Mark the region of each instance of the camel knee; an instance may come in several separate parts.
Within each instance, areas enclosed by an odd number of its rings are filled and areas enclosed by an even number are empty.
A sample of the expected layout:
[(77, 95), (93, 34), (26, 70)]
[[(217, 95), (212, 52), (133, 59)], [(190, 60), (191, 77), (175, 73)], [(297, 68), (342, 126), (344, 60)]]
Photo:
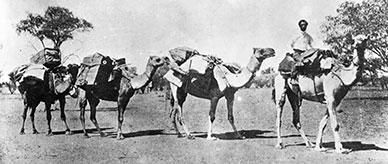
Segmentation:
[(337, 132), (339, 131), (340, 127), (338, 124), (334, 127), (334, 131)]
[(95, 116), (93, 116), (91, 115), (89, 119), (94, 123), (96, 122), (96, 120)]
[(209, 121), (214, 122), (215, 118), (215, 115), (211, 113), (210, 115), (209, 113), (210, 119), (211, 120)]
[(66, 120), (66, 117), (64, 113), (61, 113), (61, 118), (62, 120)]
[(293, 121), (293, 124), (295, 128), (299, 130), (300, 128), (301, 130), (301, 125), (299, 121)]
[(82, 122), (85, 122), (85, 118), (84, 115), (81, 114), (80, 117), (79, 117)]
[(124, 119), (122, 116), (119, 116), (118, 119), (119, 122), (122, 123)]
[(234, 119), (233, 115), (228, 115), (228, 119), (230, 123), (234, 123)]
[(86, 101), (81, 101), (79, 104), (79, 106), (81, 109), (86, 107), (87, 103)]

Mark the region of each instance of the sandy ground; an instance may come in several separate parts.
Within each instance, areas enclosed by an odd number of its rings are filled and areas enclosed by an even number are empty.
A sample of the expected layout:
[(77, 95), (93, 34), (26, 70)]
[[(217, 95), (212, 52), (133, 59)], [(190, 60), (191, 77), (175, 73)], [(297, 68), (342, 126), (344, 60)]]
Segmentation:
[[(236, 125), (246, 138), (245, 140), (237, 140), (232, 137), (232, 129), (228, 121), (225, 100), (221, 99), (217, 109), (214, 131), (219, 140), (213, 141), (206, 140), (207, 121), (209, 106), (209, 101), (189, 96), (184, 106), (186, 122), (190, 130), (196, 137), (195, 141), (184, 138), (178, 138), (173, 132), (168, 130), (170, 126), (165, 101), (161, 93), (153, 93), (142, 95), (135, 95), (128, 106), (125, 115), (123, 128), (125, 140), (115, 140), (117, 120), (116, 102), (102, 102), (98, 107), (97, 118), (101, 126), (109, 136), (100, 138), (91, 122), (87, 119), (87, 127), (91, 133), (91, 138), (85, 139), (82, 134), (78, 108), (75, 104), (76, 100), (69, 98), (66, 108), (67, 120), (74, 135), (64, 135), (64, 126), (60, 118), (59, 111), (53, 111), (52, 127), (55, 135), (49, 137), (45, 136), (47, 125), (42, 103), (35, 114), (37, 130), (41, 133), (36, 135), (32, 134), (31, 121), (27, 118), (25, 135), (19, 135), (21, 125), (22, 103), (19, 95), (0, 95), (0, 102), (0, 151), (1, 163), (388, 163), (388, 93), (380, 91), (352, 91), (343, 102), (341, 106), (345, 111), (337, 116), (341, 127), (340, 132), (345, 147), (354, 150), (348, 154), (338, 154), (333, 152), (334, 145), (331, 128), (327, 128), (324, 134), (324, 146), (331, 149), (327, 152), (317, 152), (304, 146), (302, 139), (292, 125), (291, 120), (292, 112), (289, 105), (285, 106), (283, 117), (283, 134), (286, 148), (281, 150), (274, 148), (276, 142), (275, 123), (275, 109), (270, 97), (271, 89), (244, 89), (237, 92), (235, 104), (235, 115)], [(323, 115), (325, 105), (304, 101), (301, 112), (301, 119), (304, 130), (310, 139), (315, 142), (319, 120)]]

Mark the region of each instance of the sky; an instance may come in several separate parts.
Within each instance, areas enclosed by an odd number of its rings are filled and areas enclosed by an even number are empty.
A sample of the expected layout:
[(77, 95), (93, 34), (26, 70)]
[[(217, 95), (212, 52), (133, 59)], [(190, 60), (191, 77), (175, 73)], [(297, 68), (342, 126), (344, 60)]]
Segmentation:
[(16, 25), (20, 20), (25, 19), (28, 13), (35, 13), (43, 15), (48, 6), (59, 6), (67, 8), (77, 17), (85, 19), (93, 24), (94, 28), (90, 32), (76, 33), (74, 39), (63, 43), (61, 50), (64, 55), (72, 53), (76, 55), (66, 62), (73, 63), (80, 63), (82, 58), (97, 52), (116, 58), (125, 57), (127, 62), (138, 68), (139, 72), (143, 72), (148, 57), (152, 55), (167, 56), (170, 49), (180, 46), (186, 46), (196, 49), (203, 54), (211, 54), (220, 57), (226, 62), (236, 62), (244, 66), (248, 63), (254, 47), (262, 48), (267, 47), (274, 48), (276, 52), (275, 57), (264, 61), (262, 68), (276, 67), (287, 52), (291, 52), (290, 43), (293, 38), (299, 31), (297, 24), (300, 19), (306, 19), (309, 23), (307, 31), (314, 39), (313, 46), (317, 48), (328, 48), (322, 43), (323, 37), (319, 27), (325, 20), (325, 16), (336, 14), (336, 9), (344, 0), (337, 1), (323, 0), (199, 0), (132, 0), (128, 1), (108, 0), (40, 0), (36, 1), (26, 0), (0, 0), (0, 70), (4, 71), (1, 81), (6, 80), (8, 72), (19, 65), (28, 63), (30, 56), (43, 48), (39, 40), (26, 33), (18, 35), (15, 30)]

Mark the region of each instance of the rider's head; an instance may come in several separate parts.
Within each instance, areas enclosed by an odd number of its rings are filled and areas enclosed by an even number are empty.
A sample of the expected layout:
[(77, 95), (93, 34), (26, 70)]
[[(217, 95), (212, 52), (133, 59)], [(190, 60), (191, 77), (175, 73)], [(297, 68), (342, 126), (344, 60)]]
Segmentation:
[(308, 23), (306, 20), (303, 19), (299, 21), (298, 24), (301, 31), (305, 31), (307, 27)]

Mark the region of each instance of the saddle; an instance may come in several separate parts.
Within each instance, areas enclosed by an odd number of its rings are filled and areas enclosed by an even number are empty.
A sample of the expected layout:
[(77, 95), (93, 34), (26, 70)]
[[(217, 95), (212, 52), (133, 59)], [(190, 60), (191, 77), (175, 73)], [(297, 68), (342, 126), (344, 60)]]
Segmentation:
[(321, 69), (320, 61), (323, 59), (324, 54), (325, 54), (331, 57), (334, 57), (334, 55), (331, 51), (327, 50), (315, 49), (311, 49), (299, 55), (291, 54), (292, 53), (287, 53), (285, 57), (280, 63), (278, 69), (278, 70), (283, 77), (290, 77), (294, 70), (297, 70), (297, 73), (302, 75), (309, 76), (315, 76), (323, 73)]
[(82, 63), (81, 64), (80, 70), (77, 76), (76, 86), (91, 85), (106, 84), (108, 81), (114, 67), (113, 61), (109, 56), (105, 56), (99, 53), (95, 53), (95, 54), (88, 56), (84, 58)]

